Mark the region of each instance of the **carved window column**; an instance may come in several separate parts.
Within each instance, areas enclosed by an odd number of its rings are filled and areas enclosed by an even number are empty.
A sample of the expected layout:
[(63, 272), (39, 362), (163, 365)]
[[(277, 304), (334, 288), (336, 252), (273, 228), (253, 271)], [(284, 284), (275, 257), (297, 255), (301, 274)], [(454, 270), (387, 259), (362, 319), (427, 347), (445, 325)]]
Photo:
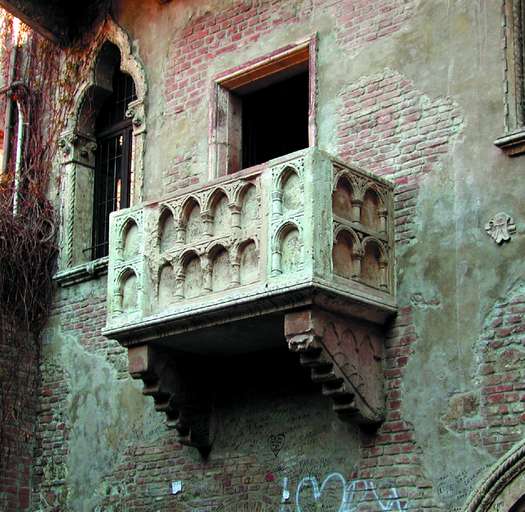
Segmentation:
[(145, 110), (144, 99), (140, 98), (130, 103), (125, 117), (131, 118), (133, 127), (132, 131), (133, 143), (132, 141), (131, 186), (130, 204), (133, 205), (143, 202), (144, 160), (145, 137), (146, 135)]
[(72, 130), (66, 130), (62, 135), (58, 143), (61, 149), (65, 180), (63, 206), (63, 224), (60, 263), (60, 268), (65, 269), (76, 264), (89, 261), (90, 254), (93, 207), (92, 201), (86, 201), (86, 197), (92, 197), (95, 162), (96, 142), (92, 137), (80, 134)]

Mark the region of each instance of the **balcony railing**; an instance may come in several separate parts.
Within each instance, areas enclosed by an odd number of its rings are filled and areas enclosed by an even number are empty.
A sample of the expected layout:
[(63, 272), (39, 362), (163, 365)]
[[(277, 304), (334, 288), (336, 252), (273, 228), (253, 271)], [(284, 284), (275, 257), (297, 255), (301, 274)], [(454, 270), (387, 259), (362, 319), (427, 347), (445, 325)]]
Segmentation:
[(354, 314), (375, 321), (395, 311), (394, 280), (392, 186), (389, 182), (338, 160), (315, 148), (310, 148), (158, 200), (111, 214), (108, 284), (108, 310), (106, 334), (122, 340), (153, 328), (158, 332), (188, 325), (217, 314), (241, 314), (244, 319), (260, 308), (280, 309), (310, 299), (311, 292), (321, 291), (334, 302), (352, 304)]

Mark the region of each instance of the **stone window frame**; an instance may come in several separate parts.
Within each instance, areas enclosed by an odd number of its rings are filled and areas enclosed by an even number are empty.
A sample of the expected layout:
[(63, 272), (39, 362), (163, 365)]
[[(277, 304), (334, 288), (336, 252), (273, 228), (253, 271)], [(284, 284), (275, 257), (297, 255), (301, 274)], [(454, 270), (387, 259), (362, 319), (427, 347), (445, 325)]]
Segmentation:
[(500, 511), (518, 512), (523, 504), (525, 497), (524, 491), (525, 475), (525, 440), (521, 440), (491, 466), (482, 471), (480, 478), (465, 503), (462, 512), (491, 512)]
[(144, 161), (144, 153), (146, 130), (146, 120), (145, 103), (147, 95), (147, 86), (144, 67), (140, 59), (133, 50), (131, 41), (127, 33), (112, 20), (107, 20), (100, 29), (104, 33), (95, 35), (95, 40), (99, 40), (93, 61), (85, 81), (81, 85), (75, 97), (72, 114), (68, 120), (67, 129), (61, 133), (58, 143), (60, 148), (59, 175), (63, 177), (61, 193), (61, 219), (59, 268), (54, 280), (63, 287), (107, 273), (108, 257), (91, 260), (90, 255), (83, 254), (85, 242), (90, 239), (93, 220), (93, 180), (96, 151), (96, 142), (93, 133), (87, 133), (83, 126), (83, 109), (89, 94), (97, 98), (97, 90), (103, 88), (104, 77), (97, 76), (97, 62), (106, 42), (114, 45), (120, 50), (120, 69), (131, 76), (134, 80), (137, 99), (130, 103), (126, 116), (132, 119), (132, 173), (133, 179), (132, 206), (143, 203)]
[(493, 143), (510, 156), (515, 156), (525, 153), (525, 0), (503, 0), (502, 5), (503, 29), (504, 69), (504, 126), (505, 134)]
[[(211, 180), (243, 170), (240, 161), (240, 127), (238, 111), (238, 103), (232, 92), (242, 86), (281, 72), (297, 64), (306, 62), (309, 74), (308, 147), (315, 147), (317, 143), (316, 115), (317, 111), (317, 34), (312, 34), (307, 37), (240, 65), (220, 73), (213, 78), (210, 93), (209, 124), (209, 179)], [(238, 139), (238, 144), (232, 144), (232, 138)]]

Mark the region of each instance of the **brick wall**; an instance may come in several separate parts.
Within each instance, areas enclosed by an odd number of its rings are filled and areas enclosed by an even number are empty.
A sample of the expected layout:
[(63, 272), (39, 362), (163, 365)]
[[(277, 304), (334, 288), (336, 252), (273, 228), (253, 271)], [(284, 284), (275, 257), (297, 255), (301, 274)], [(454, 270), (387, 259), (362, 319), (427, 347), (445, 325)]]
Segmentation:
[[(196, 109), (206, 107), (211, 84), (210, 64), (226, 54), (240, 53), (247, 47), (260, 43), (282, 28), (295, 26), (301, 23), (305, 26), (317, 19), (326, 16), (333, 22), (339, 45), (346, 52), (354, 54), (365, 45), (392, 34), (401, 28), (412, 15), (416, 2), (412, 0), (400, 3), (396, 0), (375, 0), (371, 1), (357, 0), (245, 0), (235, 2), (228, 8), (219, 8), (193, 19), (174, 36), (170, 46), (164, 91), (167, 114), (173, 116), (192, 115)], [(175, 157), (171, 167), (166, 170), (163, 178), (167, 194), (199, 182), (206, 162), (198, 161), (194, 151), (185, 151)], [(309, 35), (314, 32), (313, 28), (302, 35)]]
[[(335, 466), (349, 482), (355, 482), (352, 504), (361, 504), (359, 510), (380, 511), (380, 502), (399, 510), (440, 510), (432, 499), (432, 486), (424, 474), (412, 425), (404, 420), (401, 411), (403, 397), (402, 384), (404, 373), (417, 341), (412, 310), (403, 308), (392, 326), (386, 344), (385, 368), (387, 395), (387, 419), (376, 433), (359, 433), (360, 455), (352, 461), (344, 461), (336, 456), (319, 459), (318, 465), (308, 468), (300, 450), (289, 460), (290, 451), (277, 456), (256, 446), (248, 450), (240, 444), (214, 453), (209, 461), (204, 461), (191, 449), (183, 448), (176, 442), (174, 433), (161, 427), (156, 436), (121, 445), (118, 464), (110, 467), (95, 492), (103, 509), (149, 511), (154, 504), (156, 510), (199, 510), (240, 511), (295, 510), (295, 496), (300, 480), (309, 471), (322, 482)], [(73, 398), (68, 385), (68, 369), (48, 363), (44, 366), (38, 429), (38, 445), (35, 469), (34, 503), (56, 510), (68, 510), (68, 449), (69, 427), (74, 419), (67, 416), (67, 402)], [(55, 315), (60, 314), (67, 330), (77, 336), (87, 349), (110, 355), (117, 348), (99, 336), (105, 312), (103, 297), (93, 297), (73, 301), (65, 300), (58, 304)], [(283, 400), (284, 406), (294, 408), (306, 424), (316, 421), (316, 413), (308, 404), (321, 399), (317, 389), (313, 390), (308, 378), (294, 373), (304, 371), (297, 362), (290, 359), (281, 365), (292, 370), (283, 382), (275, 383), (277, 400)], [(268, 405), (264, 397), (268, 383), (241, 391), (240, 397), (231, 400), (249, 404), (251, 400), (264, 411)], [(254, 437), (264, 437), (267, 431), (255, 418), (243, 418), (242, 407), (234, 422), (253, 422)], [(336, 485), (327, 485), (326, 503), (336, 503), (339, 498)], [(179, 480), (184, 484), (184, 492), (179, 496), (170, 494), (169, 484)], [(285, 488), (290, 492), (291, 500), (282, 504), (282, 495)], [(236, 437), (240, 433), (230, 423), (227, 434)], [(307, 488), (301, 493), (303, 502), (308, 504), (309, 493)], [(329, 422), (332, 414), (327, 400), (326, 414)], [(223, 405), (218, 417), (229, 415)], [(237, 370), (238, 385), (243, 389), (242, 378)], [(289, 383), (294, 383), (293, 392), (287, 396)], [(272, 375), (280, 373), (274, 361)], [(152, 412), (162, 422), (162, 415)]]
[(357, 163), (369, 171), (393, 177), (396, 184), (395, 203), (396, 243), (404, 244), (415, 238), (415, 211), (418, 192), (422, 178), (429, 172), (439, 171), (443, 156), (450, 152), (452, 144), (462, 125), (462, 115), (457, 105), (445, 97), (433, 100), (416, 89), (411, 81), (388, 68), (383, 74), (363, 78), (340, 94), (345, 108), (341, 109), (338, 124), (338, 150), (342, 158)]
[[(4, 511), (17, 511), (28, 510), (30, 494), (30, 478), (33, 459), (35, 420), (37, 416), (37, 388), (38, 350), (31, 335), (20, 331), (19, 325), (13, 326), (7, 318), (0, 321), (3, 334), (0, 343), (0, 434), (0, 509)], [(10, 332), (10, 336), (5, 336), (5, 332)]]
[[(298, 450), (294, 460), (285, 461), (269, 451), (261, 453), (257, 444), (251, 453), (231, 445), (205, 463), (192, 450), (179, 446), (173, 433), (158, 425), (149, 437), (139, 432), (133, 441), (125, 442), (119, 439), (118, 457), (93, 491), (102, 510), (174, 510), (257, 511), (269, 510), (292, 511), (300, 477), (309, 469)], [(447, 98), (434, 99), (419, 91), (411, 81), (390, 68), (345, 86), (339, 91), (335, 142), (339, 155), (370, 170), (396, 179), (396, 240), (402, 245), (416, 240), (416, 205), (420, 186), (427, 173), (439, 173), (463, 125), (463, 115), (458, 106)], [(166, 114), (173, 120), (198, 113), (206, 117), (208, 96), (211, 78), (210, 63), (266, 39), (275, 31), (310, 23), (313, 32), (318, 18), (332, 18), (337, 42), (342, 50), (351, 56), (370, 43), (398, 31), (412, 17), (417, 1), (378, 0), (258, 1), (230, 2), (225, 8), (195, 16), (171, 38), (163, 93), (166, 101)], [(381, 510), (380, 499), (394, 510), (442, 510), (433, 498), (435, 490), (424, 471), (413, 425), (403, 417), (403, 380), (408, 362), (419, 346), (412, 308), (403, 306), (387, 337), (385, 367), (387, 394), (386, 420), (376, 433), (353, 432), (358, 438), (357, 458), (353, 461), (319, 460), (310, 469), (320, 483), (335, 467), (349, 482), (356, 481), (354, 503), (360, 502), (360, 510)], [(466, 433), (472, 445), (483, 447), (496, 456), (504, 452), (523, 432), (524, 415), (522, 314), (524, 306), (522, 289), (496, 308), (476, 349), (480, 355), (476, 375), (482, 391), (452, 396), (448, 420), (449, 429)], [(42, 371), (33, 503), (52, 510), (67, 510), (68, 496), (67, 470), (71, 429), (74, 419), (67, 416), (67, 403), (73, 399), (67, 368), (51, 357), (45, 355)], [(55, 304), (53, 324), (60, 324), (61, 334), (73, 337), (88, 352), (103, 357), (116, 371), (119, 382), (128, 379), (122, 349), (99, 334), (105, 322), (105, 287), (102, 280), (88, 292), (75, 286)], [(207, 162), (201, 161), (195, 148), (184, 148), (163, 175), (164, 194), (199, 182)], [(305, 410), (293, 413), (306, 422), (315, 422), (320, 409), (331, 422), (328, 410), (314, 408), (319, 392), (306, 389), (301, 396)], [(170, 482), (181, 480), (185, 490), (178, 496), (169, 493)], [(308, 442), (313, 446), (326, 442), (326, 434), (320, 430)], [(329, 486), (328, 497), (337, 501), (337, 489)], [(162, 425), (162, 416), (151, 409), (146, 414), (156, 415), (154, 421)], [(284, 489), (290, 490), (289, 502), (282, 501)], [(266, 432), (255, 421), (253, 428), (262, 435)], [(258, 394), (247, 398), (257, 404)], [(297, 397), (289, 399), (289, 405), (298, 402)]]
[[(71, 426), (75, 419), (68, 416), (70, 401), (78, 398), (71, 395), (70, 378), (71, 368), (65, 367), (53, 352), (57, 348), (51, 346), (55, 341), (55, 331), (51, 330), (43, 334), (43, 358), (41, 366), (41, 379), (36, 436), (37, 446), (35, 453), (33, 491), (33, 502), (49, 510), (66, 511), (68, 491), (66, 483), (69, 451), (68, 442)], [(56, 302), (52, 311), (50, 323), (62, 325), (60, 331), (66, 339), (71, 338), (78, 341), (88, 352), (100, 355), (116, 368), (120, 378), (127, 378), (127, 366), (122, 362), (124, 351), (117, 343), (102, 336), (100, 332), (106, 321), (105, 288), (102, 280), (99, 286), (95, 283), (93, 288), (88, 292), (65, 293)], [(63, 350), (71, 350), (73, 347), (64, 346)]]
[(501, 456), (523, 437), (525, 428), (525, 286), (519, 281), (509, 292), (506, 299), (497, 303), (486, 319), (483, 332), (475, 348), (477, 362), (473, 379), (473, 387), (469, 391), (455, 394), (450, 400), (449, 407), (443, 419), (449, 428), (464, 435), (472, 445), (487, 451), (496, 458)]

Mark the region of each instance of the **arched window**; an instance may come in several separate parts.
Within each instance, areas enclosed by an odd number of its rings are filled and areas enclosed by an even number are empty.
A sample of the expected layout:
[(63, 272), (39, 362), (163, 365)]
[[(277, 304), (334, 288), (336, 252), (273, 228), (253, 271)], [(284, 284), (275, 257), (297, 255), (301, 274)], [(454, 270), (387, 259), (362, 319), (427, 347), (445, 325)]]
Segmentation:
[(92, 258), (99, 258), (108, 255), (109, 216), (111, 212), (130, 206), (133, 180), (132, 171), (132, 120), (126, 116), (129, 103), (136, 100), (135, 86), (132, 78), (117, 68), (113, 73), (112, 86), (112, 92), (101, 107), (96, 120), (95, 133), (97, 147), (96, 151), (94, 185), (93, 224), (93, 235)]
[(113, 211), (143, 202), (144, 156), (144, 147), (146, 132), (146, 106), (147, 85), (144, 69), (126, 33), (109, 19), (103, 26), (104, 37), (84, 81), (79, 87), (66, 130), (62, 133), (59, 141), (63, 179), (61, 246), (59, 270), (55, 277), (58, 283), (64, 286), (92, 278), (105, 272), (107, 267), (109, 215)]

